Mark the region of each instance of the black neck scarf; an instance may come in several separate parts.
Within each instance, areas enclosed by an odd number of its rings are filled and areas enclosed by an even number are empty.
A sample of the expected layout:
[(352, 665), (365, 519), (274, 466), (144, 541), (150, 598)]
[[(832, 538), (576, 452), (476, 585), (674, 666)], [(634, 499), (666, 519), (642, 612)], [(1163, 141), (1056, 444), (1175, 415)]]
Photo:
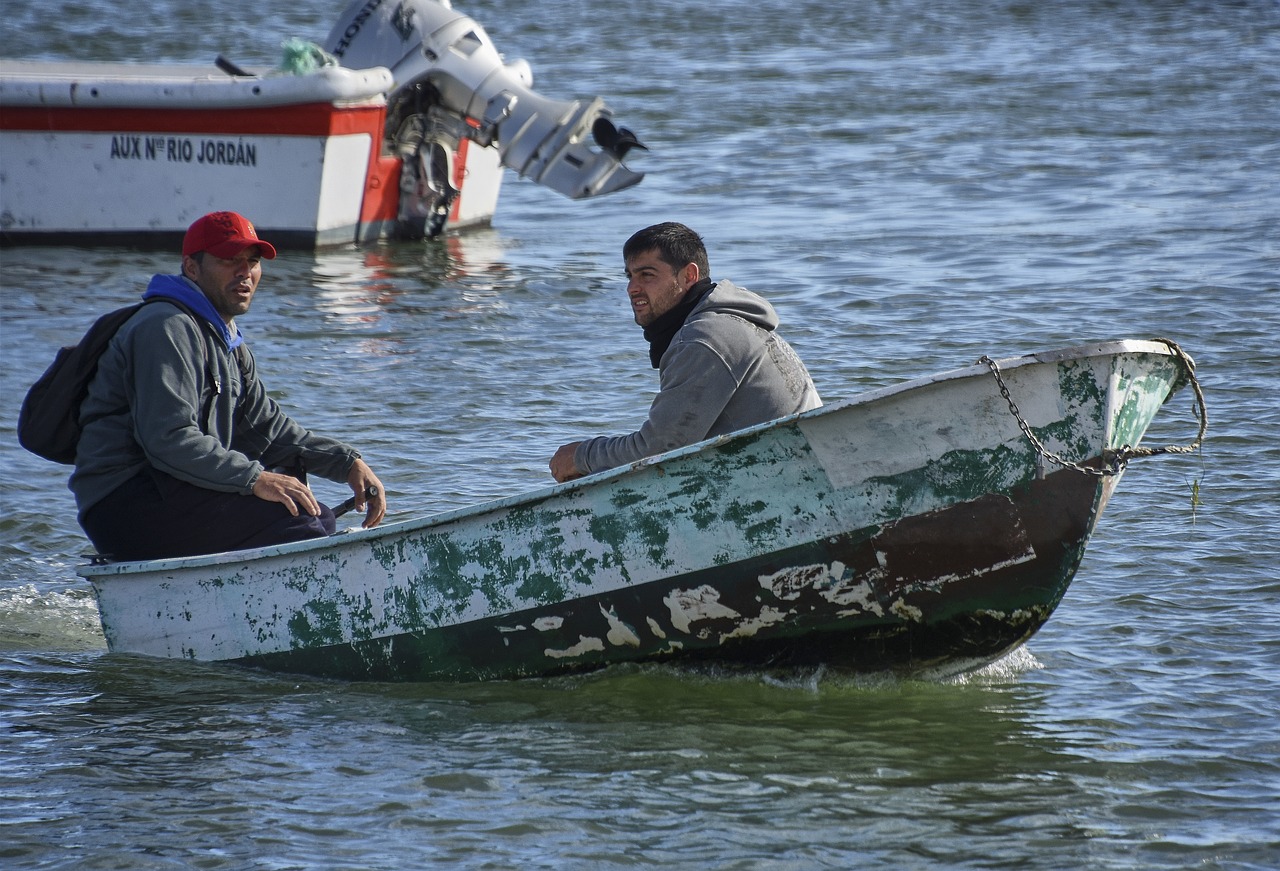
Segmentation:
[(702, 278), (688, 289), (679, 303), (644, 329), (643, 334), (650, 344), (650, 356), (652, 367), (658, 369), (661, 358), (668, 348), (674, 336), (683, 325), (694, 308), (716, 285), (708, 278)]

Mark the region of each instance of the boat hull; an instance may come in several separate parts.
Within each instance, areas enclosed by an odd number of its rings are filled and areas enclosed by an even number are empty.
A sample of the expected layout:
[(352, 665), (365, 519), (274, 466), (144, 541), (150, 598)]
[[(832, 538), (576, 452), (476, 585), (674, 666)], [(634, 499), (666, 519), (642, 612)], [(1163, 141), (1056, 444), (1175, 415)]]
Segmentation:
[[(989, 497), (894, 523), (629, 588), (522, 612), (375, 639), (245, 657), (240, 662), (271, 670), (357, 679), (404, 680), (508, 678), (598, 667), (621, 661), (678, 659), (767, 668), (826, 667), (858, 671), (903, 670), (941, 674), (989, 662), (1024, 642), (1046, 621), (1060, 601), (1083, 554), (1096, 504), (1096, 484), (1075, 473), (1061, 472), (1025, 486), (1009, 499)], [(1045, 504), (1058, 508), (1052, 522), (1031, 520)]]
[[(199, 660), (233, 661), (276, 670), (358, 679), (401, 680), (509, 678), (595, 668), (624, 661), (705, 660), (773, 667), (822, 665), (859, 670), (953, 671), (992, 661), (1031, 636), (1057, 608), (1083, 556), (1088, 539), (1119, 476), (1046, 469), (1040, 453), (1026, 440), (986, 366), (975, 366), (887, 389), (563, 485), (465, 510), (309, 543), (210, 557), (83, 567), (96, 592), (110, 649)], [(1183, 380), (1182, 368), (1166, 346), (1146, 342), (1114, 342), (1000, 362), (1025, 421), (1047, 449), (1099, 467), (1104, 451), (1137, 443), (1156, 412)]]

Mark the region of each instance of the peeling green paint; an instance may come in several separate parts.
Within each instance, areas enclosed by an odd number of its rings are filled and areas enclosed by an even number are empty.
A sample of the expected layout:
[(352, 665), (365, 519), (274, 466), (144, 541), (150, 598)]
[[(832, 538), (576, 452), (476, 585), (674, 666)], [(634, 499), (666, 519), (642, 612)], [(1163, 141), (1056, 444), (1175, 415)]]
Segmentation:
[(1140, 367), (1132, 373), (1127, 366), (1120, 367), (1117, 376), (1117, 393), (1124, 401), (1115, 414), (1113, 447), (1128, 445), (1134, 448), (1138, 445), (1149, 423), (1161, 404), (1167, 400), (1173, 389), (1170, 385), (1180, 384), (1182, 372), (1171, 359), (1164, 366)]

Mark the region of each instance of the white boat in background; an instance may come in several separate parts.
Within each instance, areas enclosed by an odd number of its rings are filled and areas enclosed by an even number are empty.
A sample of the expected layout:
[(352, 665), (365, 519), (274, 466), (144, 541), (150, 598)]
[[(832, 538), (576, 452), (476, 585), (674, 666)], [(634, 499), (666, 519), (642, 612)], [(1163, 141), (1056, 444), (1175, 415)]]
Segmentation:
[(356, 0), (342, 13), (323, 47), (299, 43), (283, 69), (246, 70), (222, 58), (204, 65), (146, 64), (0, 59), (0, 240), (7, 244), (173, 244), (196, 218), (212, 210), (231, 209), (250, 215), (264, 237), (283, 247), (303, 249), (376, 240), (380, 237), (420, 238), (492, 222), (505, 167), (573, 199), (601, 195), (633, 185), (643, 177), (622, 164), (629, 150), (642, 146), (626, 128), (618, 128), (601, 99), (556, 101), (534, 93), (529, 65), (521, 60), (505, 63), (481, 27), (443, 0), (407, 0), (394, 4)]

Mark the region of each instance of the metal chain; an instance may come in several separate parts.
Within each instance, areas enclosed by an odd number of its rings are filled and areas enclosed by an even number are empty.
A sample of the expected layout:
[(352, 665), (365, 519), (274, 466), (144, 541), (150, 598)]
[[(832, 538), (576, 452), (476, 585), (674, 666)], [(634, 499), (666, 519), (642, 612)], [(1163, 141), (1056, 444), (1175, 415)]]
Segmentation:
[(1174, 341), (1163, 338), (1151, 340), (1164, 343), (1171, 351), (1182, 367), (1195, 395), (1193, 410), (1199, 413), (1199, 430), (1195, 439), (1188, 445), (1173, 445), (1151, 448), (1135, 448), (1127, 444), (1117, 449), (1105, 449), (1102, 456), (1103, 466), (1096, 468), (1066, 459), (1048, 450), (1032, 431), (1012, 396), (997, 364), (993, 359), (985, 355), (977, 361), (987, 365), (997, 382), (1001, 396), (1005, 399), (1020, 429), (1039, 455), (1059, 466), (1099, 478), (1114, 476), (1123, 472), (1129, 459), (1174, 453), (1192, 453), (1201, 446), (1207, 427), (1208, 419), (1202, 390), (1195, 374), (1195, 363)]

